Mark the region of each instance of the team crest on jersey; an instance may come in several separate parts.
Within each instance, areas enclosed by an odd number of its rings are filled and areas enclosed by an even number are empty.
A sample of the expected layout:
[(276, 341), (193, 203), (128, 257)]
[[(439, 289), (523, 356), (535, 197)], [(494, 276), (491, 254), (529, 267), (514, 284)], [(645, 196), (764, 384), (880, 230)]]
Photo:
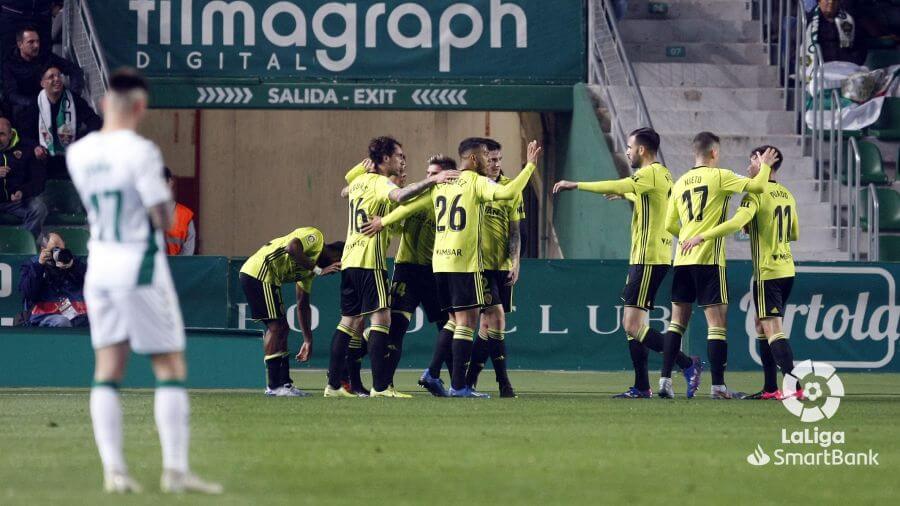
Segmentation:
[(315, 243), (316, 241), (316, 236), (312, 234), (309, 234), (306, 239), (307, 243), (311, 245)]
[(21, 159), (22, 155), (22, 151), (20, 150), (15, 150), (13, 153), (14, 157), (17, 159)]

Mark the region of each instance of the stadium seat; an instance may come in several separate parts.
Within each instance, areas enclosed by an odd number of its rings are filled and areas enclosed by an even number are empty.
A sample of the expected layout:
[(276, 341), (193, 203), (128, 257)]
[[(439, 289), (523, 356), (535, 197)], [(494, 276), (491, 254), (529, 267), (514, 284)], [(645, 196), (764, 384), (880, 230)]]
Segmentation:
[(59, 180), (48, 180), (46, 184), (45, 190), (42, 195), (49, 211), (49, 215), (45, 223), (47, 225), (84, 225), (86, 222), (86, 214), (81, 204), (80, 198), (71, 181)]
[(66, 246), (75, 256), (88, 256), (88, 249), (87, 245), (90, 237), (90, 233), (88, 229), (84, 228), (61, 228), (54, 231), (62, 236), (66, 244)]
[(885, 99), (880, 117), (875, 123), (868, 128), (868, 134), (882, 140), (890, 140), (888, 141), (900, 140), (900, 97), (890, 97)]
[[(873, 143), (865, 141), (859, 141), (858, 144), (861, 164), (860, 171), (860, 178), (863, 185), (872, 184), (880, 185), (888, 183), (888, 177), (884, 170), (883, 158), (877, 145)], [(844, 185), (848, 180), (847, 168), (851, 165), (847, 162), (841, 180)], [(845, 154), (844, 160), (849, 160)]]
[(871, 70), (885, 68), (896, 64), (900, 64), (900, 52), (896, 49), (878, 49), (874, 50), (870, 50), (865, 61), (864, 65)]
[(38, 253), (34, 237), (26, 230), (15, 227), (0, 227), (0, 252), (7, 254), (24, 254), (29, 255)]
[(900, 235), (888, 235), (882, 234), (879, 239), (879, 261), (890, 262), (900, 262)]
[[(880, 206), (879, 211), (879, 226), (881, 232), (892, 231), (900, 231), (900, 192), (888, 187), (876, 188), (876, 192)], [(868, 227), (868, 189), (863, 189), (860, 195), (860, 210), (861, 214), (860, 223), (863, 228)]]
[(14, 216), (6, 213), (0, 213), (0, 225), (8, 225), (13, 226), (22, 224), (22, 221)]

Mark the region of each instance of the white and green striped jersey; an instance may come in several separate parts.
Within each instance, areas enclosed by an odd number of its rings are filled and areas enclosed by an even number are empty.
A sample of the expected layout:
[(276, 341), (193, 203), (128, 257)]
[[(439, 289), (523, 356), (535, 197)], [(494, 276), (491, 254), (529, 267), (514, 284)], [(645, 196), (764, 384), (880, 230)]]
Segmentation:
[(148, 208), (173, 200), (164, 178), (162, 154), (155, 144), (132, 131), (95, 132), (72, 145), (67, 151), (68, 169), (87, 212), (90, 232), (88, 268), (85, 285), (100, 288), (123, 288), (154, 284), (157, 275), (168, 275), (162, 231), (154, 230), (148, 212)]

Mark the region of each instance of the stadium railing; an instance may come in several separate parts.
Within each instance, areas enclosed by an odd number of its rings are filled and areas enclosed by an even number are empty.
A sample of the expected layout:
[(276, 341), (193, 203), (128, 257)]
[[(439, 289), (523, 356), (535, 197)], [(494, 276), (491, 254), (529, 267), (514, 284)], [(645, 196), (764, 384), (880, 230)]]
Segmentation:
[(97, 38), (92, 17), (87, 3), (82, 0), (71, 0), (66, 2), (63, 12), (64, 17), (63, 30), (63, 44), (66, 57), (78, 64), (82, 69), (85, 75), (85, 98), (96, 107), (106, 89), (109, 73), (104, 56), (104, 51), (100, 42)]
[[(861, 261), (859, 244), (860, 240), (860, 228), (859, 197), (861, 189), (861, 170), (862, 162), (857, 139), (849, 136), (848, 147), (847, 190), (847, 212), (848, 234), (847, 245), (851, 261)], [(840, 184), (836, 180), (835, 184)]]
[(869, 261), (879, 261), (880, 255), (880, 205), (875, 185), (871, 182), (868, 186), (867, 211), (867, 223), (868, 255), (867, 257)]
[[(616, 108), (610, 88), (616, 86), (630, 91), (635, 113), (635, 124), (641, 127), (653, 127), (647, 106), (631, 63), (626, 52), (619, 33), (613, 9), (610, 0), (590, 0), (588, 13), (589, 25), (589, 82), (602, 87), (610, 115), (611, 129), (615, 151), (624, 152), (626, 147), (628, 130), (625, 126)], [(658, 153), (659, 161), (665, 165), (665, 159), (661, 148)]]

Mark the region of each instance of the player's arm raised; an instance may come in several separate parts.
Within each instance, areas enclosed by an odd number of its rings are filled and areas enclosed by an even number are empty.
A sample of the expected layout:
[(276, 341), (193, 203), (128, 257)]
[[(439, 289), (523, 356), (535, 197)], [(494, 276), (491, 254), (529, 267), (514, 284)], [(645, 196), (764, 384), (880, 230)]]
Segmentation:
[(542, 150), (535, 139), (529, 143), (527, 150), (527, 163), (524, 169), (513, 179), (507, 184), (497, 189), (493, 194), (493, 200), (511, 200), (517, 197), (526, 187), (531, 176), (536, 169), (536, 165)]
[(303, 288), (302, 283), (296, 283), (297, 315), (297, 319), (303, 339), (303, 342), (296, 358), (300, 362), (306, 362), (311, 358), (313, 347), (313, 336), (311, 322), (311, 311), (310, 296)]
[(575, 189), (594, 193), (622, 195), (637, 193), (634, 180), (630, 177), (617, 180), (600, 181), (592, 182), (572, 182), (564, 180), (557, 182), (552, 189), (554, 194)]
[(445, 170), (430, 176), (425, 179), (402, 188), (398, 188), (391, 191), (389, 195), (390, 200), (400, 203), (408, 202), (426, 191), (435, 185), (447, 182), (458, 178), (460, 174), (457, 170)]
[(687, 254), (694, 248), (706, 240), (711, 240), (726, 236), (735, 233), (749, 223), (754, 216), (758, 208), (756, 201), (748, 195), (744, 199), (735, 214), (732, 218), (722, 223), (703, 233), (682, 242), (682, 254)]
[(384, 217), (372, 216), (370, 221), (364, 224), (360, 229), (362, 233), (368, 236), (374, 236), (388, 226), (395, 223), (398, 223), (404, 219), (418, 212), (432, 209), (432, 203), (430, 194), (424, 194), (417, 198), (396, 208)]
[(759, 173), (752, 179), (746, 188), (746, 192), (757, 194), (762, 193), (765, 189), (771, 173), (771, 165), (777, 162), (780, 159), (777, 153), (774, 149), (770, 148), (763, 153), (759, 155), (760, 167)]

